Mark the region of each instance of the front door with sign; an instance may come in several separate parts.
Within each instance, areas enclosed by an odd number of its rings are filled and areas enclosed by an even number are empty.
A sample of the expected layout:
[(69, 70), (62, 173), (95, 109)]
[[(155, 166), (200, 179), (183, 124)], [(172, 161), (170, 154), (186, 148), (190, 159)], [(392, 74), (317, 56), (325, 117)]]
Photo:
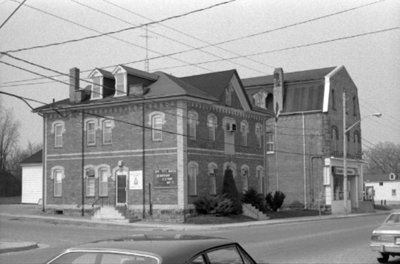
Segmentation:
[(117, 205), (125, 205), (127, 200), (127, 175), (125, 174), (117, 174)]

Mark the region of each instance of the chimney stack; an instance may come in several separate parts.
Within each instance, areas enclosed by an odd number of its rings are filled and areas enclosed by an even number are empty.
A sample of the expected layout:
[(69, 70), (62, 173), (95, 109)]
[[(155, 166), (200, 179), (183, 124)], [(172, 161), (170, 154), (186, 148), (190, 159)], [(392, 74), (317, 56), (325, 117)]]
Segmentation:
[(71, 103), (80, 103), (82, 100), (82, 93), (80, 90), (80, 86), (79, 88), (80, 83), (79, 78), (80, 80), (80, 70), (77, 68), (75, 67), (70, 69), (69, 74), (70, 78), (69, 83), (70, 87), (69, 88), (69, 98)]
[(281, 111), (283, 108), (283, 95), (284, 89), (283, 91), (284, 83), (284, 76), (283, 69), (281, 68), (276, 68), (275, 67), (273, 77), (274, 75), (274, 89), (273, 87), (274, 111), (276, 112)]

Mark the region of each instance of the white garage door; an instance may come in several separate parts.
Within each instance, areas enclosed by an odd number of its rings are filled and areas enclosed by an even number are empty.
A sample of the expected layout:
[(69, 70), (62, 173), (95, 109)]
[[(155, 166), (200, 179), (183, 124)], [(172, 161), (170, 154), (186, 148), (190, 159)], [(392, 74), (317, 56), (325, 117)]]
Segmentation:
[(42, 172), (42, 167), (41, 165), (39, 166), (24, 166), (22, 169), (22, 192), (21, 203), (30, 203), (37, 204), (42, 197), (42, 182), (43, 184), (42, 177), (43, 177)]

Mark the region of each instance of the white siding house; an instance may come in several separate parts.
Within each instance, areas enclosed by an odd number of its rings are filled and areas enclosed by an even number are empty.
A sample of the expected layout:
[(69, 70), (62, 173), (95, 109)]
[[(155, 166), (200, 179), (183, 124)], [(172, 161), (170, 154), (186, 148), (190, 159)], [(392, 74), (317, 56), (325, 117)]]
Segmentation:
[(400, 205), (400, 180), (399, 176), (393, 173), (388, 174), (390, 175), (384, 174), (378, 175), (374, 175), (365, 180), (365, 186), (366, 196), (374, 200), (375, 204), (380, 205), (380, 204), (385, 205), (393, 205), (395, 204)]
[(21, 203), (36, 204), (40, 202), (42, 198), (43, 182), (42, 156), (42, 151), (39, 151), (21, 162), (22, 172), (22, 184)]

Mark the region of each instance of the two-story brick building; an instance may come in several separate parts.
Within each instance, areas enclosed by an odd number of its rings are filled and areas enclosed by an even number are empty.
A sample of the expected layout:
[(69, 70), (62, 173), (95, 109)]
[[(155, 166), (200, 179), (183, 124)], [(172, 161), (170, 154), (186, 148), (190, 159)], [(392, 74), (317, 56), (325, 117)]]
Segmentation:
[[(266, 138), (268, 191), (280, 190), (285, 193), (287, 197), (285, 203), (289, 206), (292, 202), (301, 203), (306, 208), (315, 207), (321, 204), (331, 206), (333, 213), (344, 213), (343, 141), (343, 92), (346, 99), (346, 128), (360, 121), (357, 88), (346, 69), (342, 66), (287, 73), (284, 74), (281, 68), (276, 69), (273, 75), (251, 78), (242, 80), (246, 90), (255, 105), (275, 112), (277, 117), (268, 121)], [(361, 131), (360, 124), (356, 124), (347, 134), (347, 174), (348, 208), (359, 209), (363, 188), (363, 173), (361, 151)]]
[(80, 87), (79, 69), (70, 69), (70, 97), (36, 109), (44, 117), (44, 144), (43, 155), (44, 177), (44, 209), (66, 210), (71, 209), (89, 209), (93, 206), (125, 206), (141, 217), (150, 214), (160, 219), (164, 214), (182, 221), (185, 212), (191, 208), (194, 200), (204, 195), (213, 195), (221, 193), (224, 170), (229, 166), (233, 171), (239, 191), (253, 187), (263, 194), (265, 190), (265, 174), (264, 129), (266, 120), (272, 116), (272, 112), (252, 105), (249, 100), (236, 71), (232, 70), (179, 78), (162, 72), (149, 73), (119, 65), (111, 72), (95, 68), (89, 76), (93, 83), (84, 88)]

